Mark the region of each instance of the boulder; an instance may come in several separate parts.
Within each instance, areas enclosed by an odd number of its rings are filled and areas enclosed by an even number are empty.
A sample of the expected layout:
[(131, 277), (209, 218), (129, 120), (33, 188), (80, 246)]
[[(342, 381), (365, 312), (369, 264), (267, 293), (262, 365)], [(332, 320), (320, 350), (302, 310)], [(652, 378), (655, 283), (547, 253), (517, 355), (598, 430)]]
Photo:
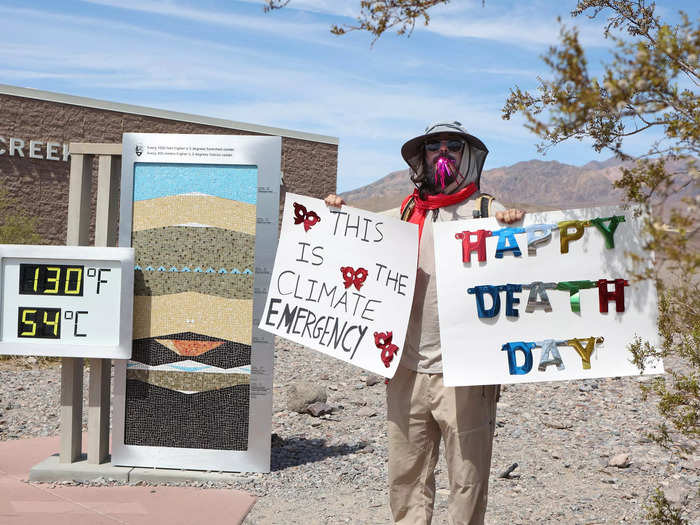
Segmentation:
[(326, 390), (324, 386), (309, 382), (295, 382), (288, 388), (287, 395), (287, 410), (299, 413), (307, 413), (309, 405), (315, 403), (326, 403), (327, 399)]
[(368, 376), (365, 382), (367, 386), (373, 386), (381, 382), (383, 378), (377, 375), (371, 374), (373, 375)]

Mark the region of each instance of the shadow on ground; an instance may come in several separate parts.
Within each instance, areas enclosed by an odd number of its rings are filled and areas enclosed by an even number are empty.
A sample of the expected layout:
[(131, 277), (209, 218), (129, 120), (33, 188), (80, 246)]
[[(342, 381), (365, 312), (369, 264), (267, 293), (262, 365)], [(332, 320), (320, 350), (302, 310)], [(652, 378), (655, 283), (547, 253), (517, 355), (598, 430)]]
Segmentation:
[(293, 467), (323, 460), (327, 458), (359, 453), (367, 448), (369, 444), (363, 441), (353, 444), (327, 445), (325, 439), (309, 439), (301, 437), (295, 437), (284, 439), (273, 433), (271, 455), (271, 471), (278, 471)]

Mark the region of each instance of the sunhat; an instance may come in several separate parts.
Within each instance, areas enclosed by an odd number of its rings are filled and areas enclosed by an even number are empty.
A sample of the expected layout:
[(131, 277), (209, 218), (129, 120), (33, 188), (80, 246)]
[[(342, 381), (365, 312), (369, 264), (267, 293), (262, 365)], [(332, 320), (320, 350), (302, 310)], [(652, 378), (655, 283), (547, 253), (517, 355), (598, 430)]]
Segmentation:
[(422, 160), (424, 150), (424, 146), (431, 138), (435, 138), (441, 135), (448, 134), (458, 136), (467, 142), (473, 148), (487, 154), (488, 150), (481, 140), (467, 132), (460, 122), (454, 121), (452, 122), (439, 122), (433, 123), (427, 126), (423, 134), (411, 139), (404, 144), (401, 149), (401, 154), (404, 159), (414, 171), (417, 171), (415, 164), (417, 158)]

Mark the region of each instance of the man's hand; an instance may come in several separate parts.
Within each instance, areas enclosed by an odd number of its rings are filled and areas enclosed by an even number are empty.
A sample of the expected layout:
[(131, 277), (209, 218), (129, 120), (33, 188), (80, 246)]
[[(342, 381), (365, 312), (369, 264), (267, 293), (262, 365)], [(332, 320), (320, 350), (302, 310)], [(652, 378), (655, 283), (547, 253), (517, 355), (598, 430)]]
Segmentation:
[(344, 204), (346, 204), (346, 202), (339, 196), (335, 194), (329, 194), (325, 199), (325, 201), (326, 205), (334, 207), (340, 207)]
[[(525, 213), (523, 210), (517, 209), (509, 209), (504, 211), (497, 211), (495, 215), (496, 219), (507, 224), (510, 224), (519, 221), (524, 217)], [(328, 201), (328, 199), (325, 200)]]

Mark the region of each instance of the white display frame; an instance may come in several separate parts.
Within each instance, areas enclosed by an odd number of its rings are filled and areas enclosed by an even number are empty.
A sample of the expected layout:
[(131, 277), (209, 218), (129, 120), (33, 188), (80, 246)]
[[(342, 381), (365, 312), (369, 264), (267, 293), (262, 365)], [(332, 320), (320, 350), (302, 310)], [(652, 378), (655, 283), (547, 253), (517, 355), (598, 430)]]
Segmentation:
[[(61, 343), (56, 340), (47, 340), (40, 342), (3, 341), (3, 323), (0, 319), (0, 354), (84, 358), (129, 359), (132, 353), (132, 344), (134, 267), (134, 250), (130, 248), (26, 245), (0, 245), (0, 313), (4, 311), (5, 306), (4, 287), (4, 271), (6, 259), (19, 259), (23, 261), (45, 264), (48, 260), (58, 265), (66, 263), (88, 265), (92, 262), (108, 261), (117, 263), (120, 269), (120, 296), (116, 311), (108, 311), (103, 314), (117, 324), (118, 341), (116, 345), (95, 344), (88, 341), (82, 344)], [(36, 302), (47, 296), (32, 295), (30, 301)], [(58, 297), (50, 297), (54, 303), (58, 302)]]
[(126, 390), (126, 361), (115, 362), (114, 415), (112, 450), (112, 464), (123, 466), (240, 472), (270, 472), (270, 461), (272, 422), (272, 395), (274, 348), (274, 337), (258, 328), (259, 320), (262, 315), (277, 246), (280, 192), (282, 139), (277, 136), (204, 135), (125, 133), (123, 139), (119, 245), (131, 246), (133, 214), (134, 164), (139, 163), (165, 163), (165, 159), (149, 153), (149, 146), (173, 147), (233, 148), (230, 156), (207, 159), (175, 154), (167, 156), (167, 163), (199, 165), (203, 164), (256, 166), (258, 171), (257, 214), (255, 244), (255, 263), (250, 392), (248, 449), (244, 451), (129, 445), (124, 443)]

